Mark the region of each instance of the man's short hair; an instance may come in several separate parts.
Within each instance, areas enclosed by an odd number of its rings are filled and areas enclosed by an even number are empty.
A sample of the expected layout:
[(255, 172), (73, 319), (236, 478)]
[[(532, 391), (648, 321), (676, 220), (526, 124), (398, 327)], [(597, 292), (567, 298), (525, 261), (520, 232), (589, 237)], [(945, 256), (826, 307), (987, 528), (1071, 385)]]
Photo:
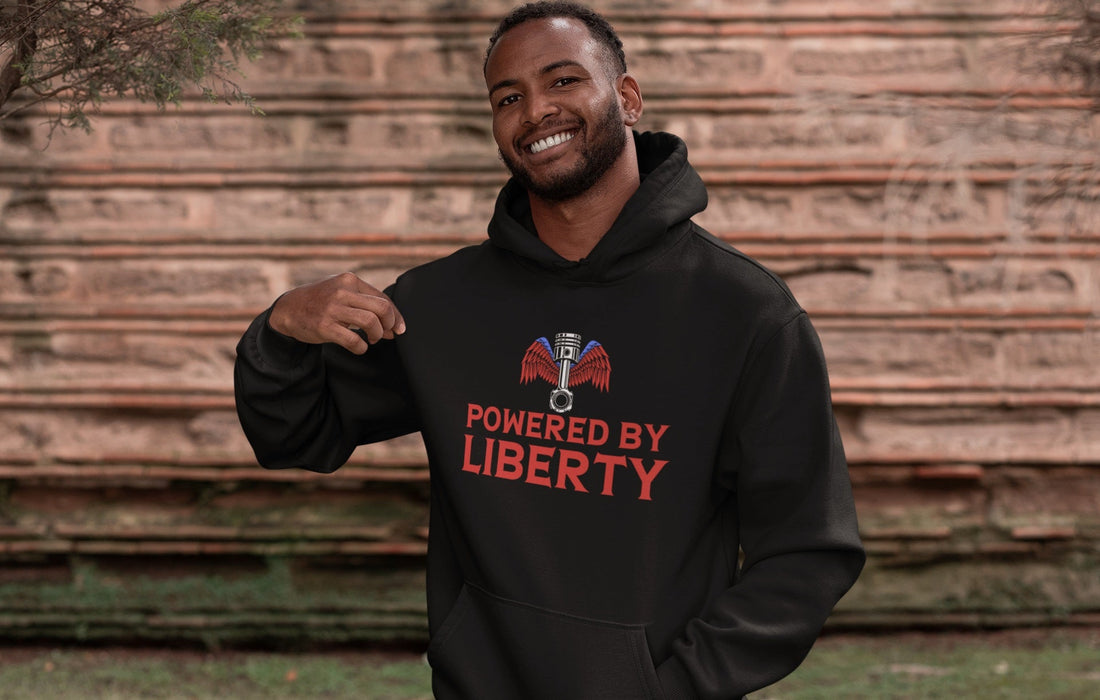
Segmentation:
[(489, 40), (489, 45), (486, 51), (483, 72), (487, 69), (489, 57), (495, 45), (502, 35), (519, 25), (532, 20), (555, 18), (574, 18), (584, 23), (593, 37), (598, 41), (608, 54), (608, 65), (609, 73), (613, 78), (627, 72), (626, 60), (622, 41), (614, 29), (604, 17), (587, 7), (573, 2), (544, 0), (525, 4), (515, 8), (503, 18)]

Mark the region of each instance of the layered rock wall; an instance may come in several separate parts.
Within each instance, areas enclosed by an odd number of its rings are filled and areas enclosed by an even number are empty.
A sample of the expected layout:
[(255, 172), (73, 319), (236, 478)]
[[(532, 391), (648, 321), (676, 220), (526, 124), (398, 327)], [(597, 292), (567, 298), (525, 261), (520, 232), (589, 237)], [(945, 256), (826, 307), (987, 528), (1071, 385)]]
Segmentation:
[[(165, 112), (127, 100), (104, 104), (91, 133), (48, 133), (40, 112), (0, 124), (0, 635), (17, 637), (231, 641), (423, 639), (427, 477), (422, 448), (415, 437), (361, 449), (333, 476), (257, 468), (234, 416), (231, 373), (235, 342), (251, 318), (288, 287), (350, 269), (381, 286), (411, 266), (480, 240), (503, 174), (493, 143), (480, 67), (487, 36), (510, 2), (301, 1), (306, 31), (246, 68), (245, 84), (267, 116), (193, 99)], [(1068, 30), (1029, 0), (894, 2), (775, 0), (768, 2), (595, 2), (618, 27), (647, 102), (641, 128), (680, 133), (710, 190), (710, 205), (698, 221), (782, 275), (813, 317), (824, 344), (871, 562), (829, 624), (839, 628), (1096, 624), (1100, 619), (1100, 279), (1097, 199), (1090, 175), (1097, 152), (1091, 99), (1045, 73), (1043, 37)]]

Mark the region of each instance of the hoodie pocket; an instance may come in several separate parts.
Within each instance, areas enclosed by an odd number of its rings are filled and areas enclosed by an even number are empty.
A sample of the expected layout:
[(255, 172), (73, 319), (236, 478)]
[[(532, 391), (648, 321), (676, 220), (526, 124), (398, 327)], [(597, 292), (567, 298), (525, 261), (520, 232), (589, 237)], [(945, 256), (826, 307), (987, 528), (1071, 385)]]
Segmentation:
[(662, 695), (646, 641), (644, 627), (603, 622), (576, 617), (495, 596), (470, 584), (465, 584), (453, 608), (428, 646), (427, 655), (433, 670), (433, 689), (440, 700), (465, 699), (487, 700), (552, 699), (661, 700)]

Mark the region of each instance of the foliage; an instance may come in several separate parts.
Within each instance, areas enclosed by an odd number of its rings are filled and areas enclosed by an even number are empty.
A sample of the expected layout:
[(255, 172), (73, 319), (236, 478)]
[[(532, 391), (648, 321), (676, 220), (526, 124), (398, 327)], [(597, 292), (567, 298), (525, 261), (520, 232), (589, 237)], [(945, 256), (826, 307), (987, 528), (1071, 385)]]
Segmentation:
[(1035, 207), (1058, 209), (1069, 232), (1094, 231), (1097, 224), (1095, 203), (1100, 197), (1100, 180), (1095, 163), (1096, 125), (1092, 117), (1100, 112), (1100, 0), (1047, 0), (1042, 6), (1051, 23), (1051, 29), (1033, 37), (1029, 47), (1035, 68), (1087, 100), (1087, 106), (1080, 111), (1080, 117), (1066, 134), (1066, 145), (1072, 147), (1079, 144), (1076, 160), (1054, 168), (1034, 202)]
[(1049, 12), (1052, 18), (1066, 26), (1067, 31), (1053, 33), (1046, 38), (1045, 68), (1058, 78), (1067, 80), (1085, 92), (1095, 96), (1094, 111), (1100, 111), (1100, 0), (1050, 0)]
[(163, 109), (168, 103), (179, 105), (188, 89), (197, 87), (205, 98), (212, 101), (243, 102), (256, 112), (260, 111), (252, 98), (234, 80), (241, 60), (254, 61), (277, 37), (294, 33), (300, 20), (277, 13), (282, 0), (189, 0), (152, 14), (137, 6), (138, 0), (0, 0), (0, 121), (37, 104), (50, 105), (50, 126), (91, 128), (87, 113), (106, 99), (129, 95)]

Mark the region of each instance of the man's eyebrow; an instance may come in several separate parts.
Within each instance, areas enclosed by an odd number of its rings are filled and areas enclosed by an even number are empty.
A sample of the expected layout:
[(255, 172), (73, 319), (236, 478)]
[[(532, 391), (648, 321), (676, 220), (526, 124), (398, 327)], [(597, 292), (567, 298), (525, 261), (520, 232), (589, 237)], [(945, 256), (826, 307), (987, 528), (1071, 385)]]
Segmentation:
[[(566, 59), (549, 64), (540, 69), (539, 74), (542, 75), (552, 72), (561, 68), (574, 66), (583, 68), (582, 64), (574, 60), (567, 59)], [(515, 79), (505, 79), (494, 84), (489, 90), (489, 95), (497, 90), (517, 84), (519, 81)]]

